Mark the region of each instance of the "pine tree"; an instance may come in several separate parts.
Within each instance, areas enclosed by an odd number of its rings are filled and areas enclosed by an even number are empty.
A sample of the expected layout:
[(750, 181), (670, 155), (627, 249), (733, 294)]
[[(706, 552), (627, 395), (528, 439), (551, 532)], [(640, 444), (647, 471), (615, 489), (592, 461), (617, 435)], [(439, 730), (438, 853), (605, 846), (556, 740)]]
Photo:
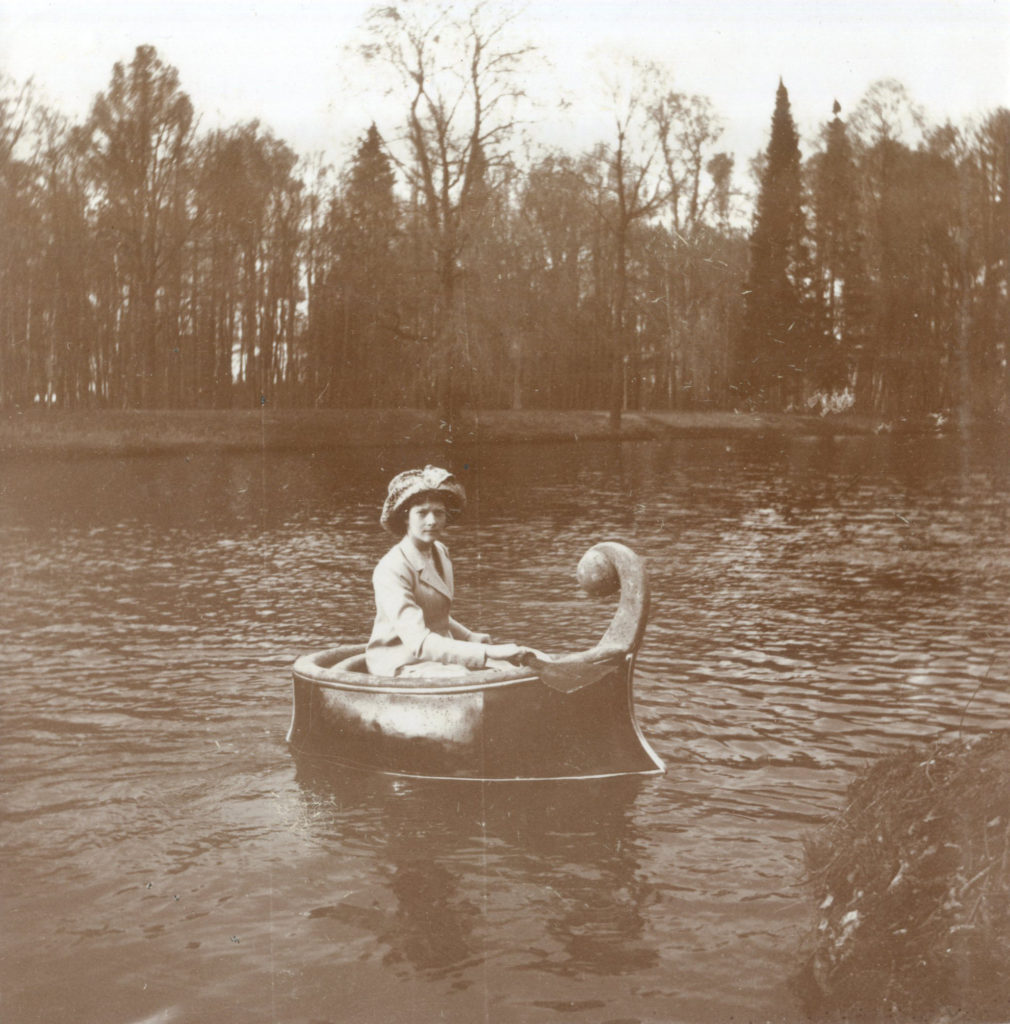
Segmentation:
[(333, 224), (337, 236), (338, 267), (334, 281), (338, 298), (334, 375), (330, 398), (354, 405), (397, 403), (397, 374), (391, 372), (399, 355), (394, 349), (404, 284), (396, 272), (396, 246), (399, 212), (394, 192), (394, 172), (380, 133), (373, 122), (357, 148), (348, 171), (343, 205)]
[(845, 122), (839, 116), (842, 107), (835, 101), (833, 109), (834, 117), (825, 130), (826, 147), (817, 167), (814, 199), (815, 287), (818, 317), (809, 373), (813, 384), (826, 391), (839, 390), (847, 384), (868, 326), (869, 306), (868, 284), (862, 262), (863, 250), (856, 170)]
[(782, 406), (799, 399), (809, 338), (807, 292), (809, 269), (806, 247), (798, 135), (791, 115), (788, 92), (780, 79), (777, 92), (769, 145), (763, 163), (755, 221), (750, 243), (751, 256), (743, 328), (737, 352), (738, 389), (756, 404)]
[(360, 143), (352, 160), (347, 187), (347, 203), (355, 232), (388, 246), (396, 221), (397, 213), (394, 195), (394, 174), (390, 160), (384, 150), (382, 137), (373, 121)]

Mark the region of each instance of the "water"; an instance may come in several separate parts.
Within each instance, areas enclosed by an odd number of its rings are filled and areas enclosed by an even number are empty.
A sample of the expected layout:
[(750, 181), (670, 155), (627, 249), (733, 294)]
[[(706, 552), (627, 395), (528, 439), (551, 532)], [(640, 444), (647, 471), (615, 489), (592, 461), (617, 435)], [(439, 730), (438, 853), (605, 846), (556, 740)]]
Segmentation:
[(329, 455), (253, 455), (14, 461), (3, 465), (1, 517), (5, 920), (0, 950), (3, 1021), (480, 1022), (792, 1022), (804, 1019), (788, 981), (799, 966), (814, 911), (802, 883), (802, 839), (840, 807), (846, 783), (863, 764), (893, 747), (1005, 727), (1009, 711), (1010, 485), (1003, 451), (969, 450), (946, 438), (837, 440), (695, 439), (662, 444), (515, 446), (459, 453), (453, 460), (473, 499), (469, 516), (449, 533), (458, 584), (457, 617), (496, 636), (559, 652), (591, 646), (608, 623), (612, 606), (577, 596), (573, 568), (597, 539), (622, 538), (649, 561), (655, 605), (637, 671), (638, 721), (669, 769), (663, 778), (508, 788), (392, 781), (295, 764), (283, 742), (289, 714), (289, 665), (298, 654), (367, 635), (371, 617), (370, 568), (389, 543), (376, 521), (387, 478), (438, 453), (417, 449)]

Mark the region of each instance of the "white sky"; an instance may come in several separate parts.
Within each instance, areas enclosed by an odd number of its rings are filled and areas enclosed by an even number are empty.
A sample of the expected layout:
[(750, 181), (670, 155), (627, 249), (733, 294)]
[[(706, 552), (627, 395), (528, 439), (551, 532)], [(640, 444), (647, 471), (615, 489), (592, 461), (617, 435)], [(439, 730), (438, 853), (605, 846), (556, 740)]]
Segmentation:
[[(588, 0), (531, 0), (520, 21), (576, 94), (576, 103), (562, 118), (543, 109), (544, 137), (579, 150), (610, 137), (593, 90), (598, 81), (592, 54), (630, 54), (663, 62), (670, 68), (675, 89), (708, 96), (727, 127), (722, 146), (736, 154), (742, 172), (748, 159), (765, 146), (778, 78), (785, 80), (801, 135), (810, 140), (837, 97), (846, 115), (873, 81), (890, 76), (902, 82), (935, 123), (949, 117), (959, 123), (1010, 102), (1010, 2), (1006, 0)], [(84, 117), (96, 93), (107, 87), (115, 61), (129, 62), (137, 44), (154, 44), (163, 61), (176, 67), (205, 129), (258, 119), (303, 156), (318, 150), (341, 164), (372, 119), (388, 126), (382, 100), (361, 74), (348, 86), (346, 51), (372, 2), (359, 0), (0, 0), (0, 68), (19, 82), (31, 76), (45, 100), (76, 120)]]

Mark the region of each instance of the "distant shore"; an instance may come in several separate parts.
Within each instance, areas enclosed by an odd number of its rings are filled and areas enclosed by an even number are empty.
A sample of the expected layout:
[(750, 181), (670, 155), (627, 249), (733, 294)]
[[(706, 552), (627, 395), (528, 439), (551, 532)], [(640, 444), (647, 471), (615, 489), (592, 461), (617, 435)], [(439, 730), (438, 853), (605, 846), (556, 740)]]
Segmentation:
[(57, 411), (35, 410), (0, 413), (0, 455), (87, 454), (115, 455), (224, 450), (322, 451), (341, 448), (470, 443), (493, 444), (611, 440), (652, 440), (691, 435), (726, 436), (743, 435), (830, 436), (937, 430), (935, 421), (893, 425), (849, 414), (823, 416), (697, 411), (624, 413), (619, 432), (612, 432), (606, 412), (588, 411), (500, 410), (463, 413), (450, 435), (435, 412), (427, 410), (324, 409), (238, 410), (137, 410)]

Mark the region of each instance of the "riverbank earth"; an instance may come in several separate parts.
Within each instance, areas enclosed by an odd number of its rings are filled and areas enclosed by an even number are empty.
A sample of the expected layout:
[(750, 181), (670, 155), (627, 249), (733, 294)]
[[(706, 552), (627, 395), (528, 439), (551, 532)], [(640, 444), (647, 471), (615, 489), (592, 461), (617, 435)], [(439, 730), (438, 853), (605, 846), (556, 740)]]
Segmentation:
[(407, 409), (118, 410), (62, 411), (35, 409), (27, 411), (10, 411), (0, 416), (0, 455), (29, 455), (51, 453), (90, 454), (138, 454), (179, 451), (226, 450), (324, 451), (347, 447), (389, 446), (393, 444), (557, 442), (588, 440), (648, 440), (690, 435), (778, 434), (792, 436), (827, 436), (932, 431), (950, 426), (938, 418), (894, 424), (849, 414), (821, 416), (725, 411), (631, 412), (623, 414), (619, 431), (612, 431), (606, 411), (489, 410), (463, 413), (450, 431), (434, 411)]
[(1010, 951), (1010, 734), (1004, 730), (970, 740), (908, 746), (867, 767), (850, 785), (845, 805), (835, 820), (806, 843), (806, 870), (819, 908), (807, 973), (800, 978), (807, 1007), (817, 1019), (846, 1020), (1005, 1021), (1010, 1004), (1010, 980), (1005, 969)]

